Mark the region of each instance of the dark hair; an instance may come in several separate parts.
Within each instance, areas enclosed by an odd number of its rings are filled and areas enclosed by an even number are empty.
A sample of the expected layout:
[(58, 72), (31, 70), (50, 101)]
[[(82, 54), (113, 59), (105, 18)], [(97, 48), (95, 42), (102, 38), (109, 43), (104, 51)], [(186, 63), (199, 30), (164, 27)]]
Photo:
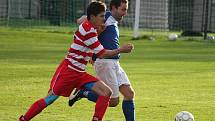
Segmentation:
[(87, 10), (87, 19), (90, 20), (90, 15), (92, 15), (96, 16), (102, 12), (105, 12), (106, 10), (106, 5), (103, 3), (98, 1), (96, 2), (92, 2), (88, 5)]
[(128, 3), (128, 0), (111, 0), (110, 5), (110, 10), (112, 10), (112, 6), (115, 6), (117, 9), (121, 4), (122, 3)]

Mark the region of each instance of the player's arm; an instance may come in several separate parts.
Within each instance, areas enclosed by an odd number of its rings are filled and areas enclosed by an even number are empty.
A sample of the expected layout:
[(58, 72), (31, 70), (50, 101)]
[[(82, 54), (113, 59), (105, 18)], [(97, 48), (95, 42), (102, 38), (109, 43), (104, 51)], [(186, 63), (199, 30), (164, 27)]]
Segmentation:
[(129, 43), (127, 44), (126, 44), (121, 47), (117, 49), (111, 50), (106, 50), (101, 54), (96, 56), (99, 58), (101, 58), (112, 57), (118, 55), (120, 53), (130, 53), (134, 47), (133, 44)]
[(88, 16), (84, 15), (82, 16), (79, 18), (78, 18), (76, 22), (78, 23), (76, 24), (82, 24), (86, 19), (87, 21), (87, 17)]

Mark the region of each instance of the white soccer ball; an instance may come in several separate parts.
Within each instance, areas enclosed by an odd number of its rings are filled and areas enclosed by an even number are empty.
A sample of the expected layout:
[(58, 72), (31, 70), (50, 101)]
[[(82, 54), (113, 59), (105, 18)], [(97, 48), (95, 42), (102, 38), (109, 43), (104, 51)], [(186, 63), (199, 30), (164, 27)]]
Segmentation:
[(208, 38), (206, 39), (210, 40), (214, 40), (215, 38), (213, 35), (210, 35), (206, 37)]
[(171, 34), (168, 36), (169, 40), (174, 40), (175, 41), (178, 37), (178, 35), (176, 34)]
[(186, 111), (182, 111), (178, 113), (177, 113), (175, 117), (175, 121), (194, 121), (194, 117), (190, 112)]

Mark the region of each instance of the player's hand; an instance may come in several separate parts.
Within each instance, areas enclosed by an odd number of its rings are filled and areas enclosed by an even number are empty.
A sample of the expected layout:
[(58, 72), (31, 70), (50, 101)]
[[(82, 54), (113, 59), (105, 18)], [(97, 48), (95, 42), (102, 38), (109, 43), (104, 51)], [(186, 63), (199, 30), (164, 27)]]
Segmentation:
[(130, 53), (134, 48), (133, 44), (132, 43), (129, 43), (125, 44), (121, 47), (119, 49), (120, 52), (125, 53)]
[(86, 19), (87, 21), (87, 17), (88, 16), (84, 15), (82, 16), (78, 19), (77, 20), (77, 24), (82, 24)]

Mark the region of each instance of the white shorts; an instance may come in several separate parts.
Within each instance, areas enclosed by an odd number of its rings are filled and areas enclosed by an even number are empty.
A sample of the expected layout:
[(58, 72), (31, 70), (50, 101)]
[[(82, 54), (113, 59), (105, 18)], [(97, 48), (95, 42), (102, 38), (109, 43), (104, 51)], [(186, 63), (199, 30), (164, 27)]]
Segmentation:
[(120, 65), (119, 61), (114, 59), (98, 59), (98, 57), (94, 64), (94, 67), (98, 78), (100, 79), (112, 89), (113, 93), (111, 97), (114, 98), (120, 97), (119, 96), (119, 87), (122, 85), (130, 85), (130, 82), (125, 72)]

